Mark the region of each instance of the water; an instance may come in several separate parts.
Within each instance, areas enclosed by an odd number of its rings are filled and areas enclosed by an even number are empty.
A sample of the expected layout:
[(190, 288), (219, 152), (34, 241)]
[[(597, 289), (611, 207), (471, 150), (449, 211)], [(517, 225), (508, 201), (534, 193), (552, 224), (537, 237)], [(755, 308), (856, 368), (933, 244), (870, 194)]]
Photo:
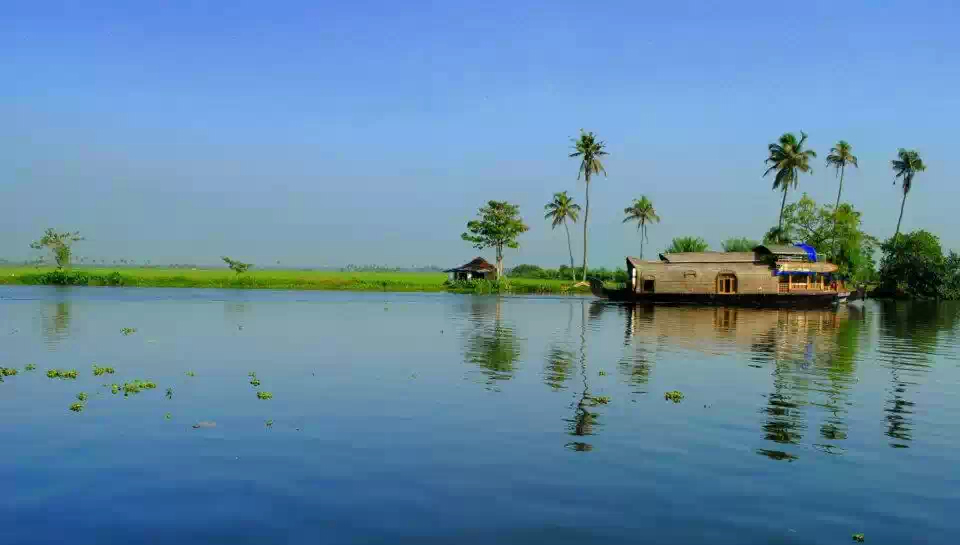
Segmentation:
[[(834, 312), (624, 307), (578, 298), (499, 298), (436, 294), (383, 294), (93, 288), (66, 290), (14, 287), (0, 289), (0, 365), (21, 370), (1, 383), (0, 543), (411, 543), (587, 543), (832, 544), (849, 542), (853, 533), (864, 533), (868, 543), (952, 543), (960, 533), (957, 465), (960, 461), (958, 327), (960, 305), (866, 303)], [(159, 387), (126, 398), (101, 385), (137, 378), (154, 380)], [(254, 370), (273, 400), (258, 400), (247, 375)], [(46, 378), (52, 367), (80, 370), (76, 381)], [(81, 390), (91, 395), (82, 414), (67, 410)], [(116, 376), (92, 377), (91, 364), (115, 366)], [(663, 399), (669, 389), (686, 396), (679, 405)], [(213, 428), (192, 428), (199, 421), (215, 421)]]

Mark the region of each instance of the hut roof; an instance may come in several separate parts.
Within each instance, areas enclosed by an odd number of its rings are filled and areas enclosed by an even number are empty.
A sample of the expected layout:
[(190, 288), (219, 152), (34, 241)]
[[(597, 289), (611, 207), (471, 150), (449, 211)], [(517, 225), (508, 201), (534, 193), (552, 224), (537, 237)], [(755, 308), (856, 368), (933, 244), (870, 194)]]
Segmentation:
[(670, 263), (752, 263), (756, 261), (755, 253), (751, 252), (685, 252), (683, 253), (668, 253), (660, 254), (661, 260)]
[(477, 257), (469, 262), (459, 267), (446, 270), (445, 272), (474, 272), (481, 271), (485, 272), (490, 271), (495, 271), (496, 267), (491, 264), (481, 257)]

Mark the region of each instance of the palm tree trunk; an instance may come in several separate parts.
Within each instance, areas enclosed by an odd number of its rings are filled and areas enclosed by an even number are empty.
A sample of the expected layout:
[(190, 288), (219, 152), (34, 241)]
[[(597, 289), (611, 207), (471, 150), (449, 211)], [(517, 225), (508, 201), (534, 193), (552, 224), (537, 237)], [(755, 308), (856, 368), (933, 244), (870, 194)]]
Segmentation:
[(588, 246), (588, 222), (590, 206), (589, 193), (590, 176), (589, 171), (585, 174), (586, 188), (585, 201), (584, 224), (583, 257), (583, 281), (587, 282), (587, 276), (588, 264), (587, 260)]
[(835, 212), (837, 208), (838, 209), (840, 201), (842, 191), (843, 181), (844, 176), (845, 164), (841, 166), (840, 178), (840, 182), (837, 199), (835, 207)]
[(575, 282), (576, 278), (574, 259), (572, 252), (572, 246), (570, 233), (568, 224), (565, 220), (564, 222), (568, 243), (568, 248), (570, 260), (572, 278)]
[(787, 197), (788, 186), (784, 186), (783, 195), (780, 213), (778, 225), (778, 231), (781, 233), (778, 235), (782, 237), (782, 224), (785, 205), (786, 195)]
[(644, 241), (646, 233), (645, 229), (645, 225), (641, 222), (641, 246), (640, 259), (643, 260)]
[(905, 201), (907, 195), (905, 191), (902, 200), (900, 212), (898, 221), (894, 238), (895, 243), (898, 236), (901, 223), (904, 209)]
[(837, 255), (839, 251), (838, 247), (839, 243), (837, 230), (838, 224), (838, 211), (842, 190), (845, 166), (845, 164), (841, 165), (840, 177), (840, 181), (837, 199), (834, 212), (834, 242), (833, 247), (834, 254), (833, 258), (835, 263), (839, 257)]

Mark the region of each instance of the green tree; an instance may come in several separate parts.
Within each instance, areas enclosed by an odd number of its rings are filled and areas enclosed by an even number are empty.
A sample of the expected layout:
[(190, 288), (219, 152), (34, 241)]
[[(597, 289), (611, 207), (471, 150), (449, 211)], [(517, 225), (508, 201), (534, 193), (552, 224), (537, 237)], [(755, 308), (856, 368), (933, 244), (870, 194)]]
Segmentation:
[(230, 269), (234, 271), (238, 275), (247, 272), (253, 265), (253, 264), (241, 262), (230, 258), (226, 256), (222, 256), (222, 260), (227, 264)]
[(573, 202), (573, 198), (568, 196), (567, 191), (562, 192), (555, 193), (552, 201), (545, 206), (545, 214), (544, 219), (551, 220), (552, 229), (555, 229), (558, 225), (562, 224), (566, 231), (570, 261), (571, 272), (575, 281), (574, 262), (570, 233), (567, 221), (569, 219), (573, 224), (577, 222), (581, 207)]
[(805, 192), (799, 201), (786, 206), (783, 219), (785, 231), (791, 233), (793, 240), (807, 244), (817, 249), (821, 258), (834, 263), (839, 267), (838, 275), (857, 280), (865, 280), (872, 276), (875, 266), (872, 257), (879, 241), (861, 230), (862, 214), (846, 202), (837, 209), (830, 205), (820, 207)]
[(785, 205), (787, 193), (790, 188), (798, 185), (800, 173), (812, 173), (812, 169), (809, 165), (809, 159), (817, 156), (813, 150), (804, 150), (803, 146), (807, 138), (806, 134), (801, 131), (801, 137), (798, 141), (793, 133), (784, 133), (776, 143), (768, 144), (769, 157), (764, 162), (770, 165), (763, 175), (766, 176), (772, 172), (776, 172), (772, 189), (784, 191), (778, 227), (782, 229), (783, 219), (783, 212)]
[(30, 247), (37, 250), (41, 250), (45, 248), (50, 250), (53, 256), (58, 268), (69, 267), (71, 258), (72, 247), (73, 243), (84, 240), (84, 237), (80, 236), (79, 231), (71, 232), (58, 232), (51, 228), (47, 228), (41, 239), (30, 244)]
[(588, 223), (590, 202), (589, 197), (590, 182), (594, 174), (603, 173), (606, 177), (606, 171), (601, 161), (602, 157), (607, 155), (605, 148), (605, 142), (598, 140), (593, 132), (587, 132), (581, 129), (579, 138), (573, 140), (574, 150), (568, 157), (579, 157), (581, 160), (578, 173), (578, 181), (582, 175), (586, 183), (584, 216), (583, 259), (583, 281), (586, 281), (588, 269), (587, 257), (588, 253)]
[(760, 243), (746, 237), (733, 237), (725, 240), (721, 243), (722, 247), (725, 252), (751, 252), (755, 248), (760, 245)]
[(659, 223), (660, 218), (657, 214), (651, 201), (644, 195), (639, 199), (634, 199), (633, 203), (628, 207), (623, 210), (626, 217), (622, 221), (625, 223), (633, 221), (637, 223), (637, 227), (641, 234), (641, 241), (640, 258), (643, 259), (643, 249), (644, 243), (647, 239), (647, 223)]
[(472, 220), (467, 223), (467, 232), (462, 233), (461, 238), (466, 241), (471, 242), (476, 249), (494, 248), (496, 253), (496, 264), (498, 279), (503, 277), (503, 251), (504, 247), (515, 249), (520, 247), (516, 237), (530, 229), (523, 222), (519, 214), (519, 207), (504, 201), (490, 201), (484, 206), (480, 208), (478, 214), (480, 220)]
[(839, 176), (839, 186), (835, 209), (839, 207), (842, 192), (845, 166), (849, 164), (858, 169), (858, 158), (852, 154), (852, 146), (844, 140), (839, 140), (830, 152), (826, 158), (826, 166), (834, 168)]
[(686, 236), (684, 237), (677, 237), (672, 239), (671, 247), (665, 250), (665, 253), (700, 252), (708, 251), (709, 247), (708, 243), (703, 238), (699, 237)]
[(948, 282), (948, 259), (943, 255), (941, 245), (938, 237), (924, 230), (918, 230), (902, 235), (897, 234), (883, 243), (881, 247), (883, 253), (880, 270), (881, 291), (890, 294), (903, 294), (913, 297), (926, 297), (939, 298), (945, 296)]
[(915, 174), (926, 170), (926, 167), (916, 150), (898, 149), (898, 159), (892, 160), (891, 164), (895, 174), (894, 184), (896, 184), (898, 179), (902, 181), (903, 194), (900, 213), (894, 238), (898, 235), (902, 219), (906, 196), (910, 191)]

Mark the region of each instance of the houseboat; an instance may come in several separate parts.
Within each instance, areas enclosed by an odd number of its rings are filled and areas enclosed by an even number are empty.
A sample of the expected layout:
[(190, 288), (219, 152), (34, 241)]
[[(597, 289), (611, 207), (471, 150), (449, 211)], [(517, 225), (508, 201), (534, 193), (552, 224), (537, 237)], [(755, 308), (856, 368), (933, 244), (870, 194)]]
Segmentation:
[(598, 280), (591, 280), (591, 289), (594, 295), (614, 300), (661, 304), (692, 304), (763, 307), (827, 307), (845, 302), (850, 294), (839, 279), (835, 278), (838, 266), (819, 260), (815, 249), (807, 245), (786, 246), (774, 245), (762, 245), (754, 248), (752, 252), (700, 252), (660, 254), (658, 261), (645, 261), (631, 257), (626, 258), (628, 282), (618, 289), (608, 289)]

